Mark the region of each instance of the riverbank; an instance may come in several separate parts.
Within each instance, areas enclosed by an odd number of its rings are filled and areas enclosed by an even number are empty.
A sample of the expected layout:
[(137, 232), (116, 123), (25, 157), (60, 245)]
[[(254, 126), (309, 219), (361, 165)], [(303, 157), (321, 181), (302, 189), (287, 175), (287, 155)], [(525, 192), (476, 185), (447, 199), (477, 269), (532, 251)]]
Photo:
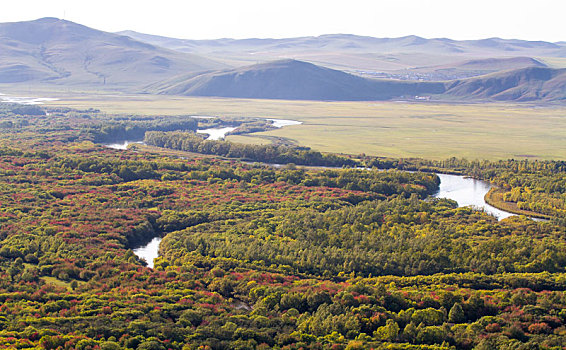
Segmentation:
[(484, 198), (485, 202), (492, 206), (501, 210), (509, 212), (518, 215), (523, 215), (534, 218), (545, 219), (547, 220), (552, 218), (550, 216), (532, 211), (525, 210), (518, 208), (517, 204), (513, 202), (507, 202), (503, 200), (503, 190), (493, 187), (486, 193)]

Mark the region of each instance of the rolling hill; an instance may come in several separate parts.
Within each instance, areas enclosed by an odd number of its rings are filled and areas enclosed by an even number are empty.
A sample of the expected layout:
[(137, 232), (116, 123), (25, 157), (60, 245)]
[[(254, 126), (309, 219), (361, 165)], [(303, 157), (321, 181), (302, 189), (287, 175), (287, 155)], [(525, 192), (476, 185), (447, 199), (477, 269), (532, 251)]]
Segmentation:
[[(369, 79), (305, 62), (293, 60), (282, 60), (233, 69), (179, 77), (148, 86), (147, 92), (151, 93), (192, 96), (206, 96), (244, 98), (302, 100), (328, 100), (343, 101), (364, 100), (413, 99), (417, 96), (437, 95), (434, 98), (452, 100), (544, 101), (561, 101), (566, 99), (566, 69), (554, 69), (536, 65), (531, 67), (515, 69), (472, 78), (442, 82), (415, 82), (395, 80)], [(468, 63), (473, 67), (481, 62)], [(484, 67), (485, 62), (480, 63)]]
[(134, 86), (148, 83), (187, 72), (222, 68), (227, 67), (215, 61), (196, 55), (181, 53), (134, 40), (130, 37), (104, 32), (71, 22), (54, 18), (44, 18), (33, 21), (0, 24), (0, 83), (9, 83), (28, 82), (115, 87)]
[(306, 100), (382, 100), (405, 96), (413, 96), (421, 94), (436, 94), (444, 92), (444, 84), (440, 83), (409, 82), (389, 80), (378, 80), (368, 79), (335, 70), (314, 65), (310, 63), (293, 60), (280, 60), (273, 62), (259, 64), (236, 69), (211, 72), (194, 76), (190, 76), (185, 79), (179, 78), (150, 86), (147, 91), (165, 94), (196, 96), (209, 96), (247, 98)]
[(450, 96), (465, 99), (489, 99), (503, 101), (566, 101), (566, 69), (556, 69), (536, 67), (530, 67), (504, 72), (496, 73), (484, 76), (451, 82), (446, 84), (446, 94)]

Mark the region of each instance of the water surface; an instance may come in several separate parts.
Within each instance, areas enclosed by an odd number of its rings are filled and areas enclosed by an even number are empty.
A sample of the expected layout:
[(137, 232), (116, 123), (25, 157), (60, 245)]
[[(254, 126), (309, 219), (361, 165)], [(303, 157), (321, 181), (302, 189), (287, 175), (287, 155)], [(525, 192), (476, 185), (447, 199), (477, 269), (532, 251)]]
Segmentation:
[(139, 257), (143, 259), (147, 262), (147, 267), (154, 268), (154, 259), (158, 257), (158, 253), (159, 245), (163, 237), (155, 237), (146, 245), (142, 246), (138, 248), (133, 249), (133, 252)]
[(129, 144), (146, 144), (142, 141), (135, 141), (128, 140), (124, 141), (115, 143), (105, 144), (103, 145), (109, 148), (120, 150), (127, 150)]
[(432, 196), (439, 198), (447, 198), (457, 201), (459, 206), (472, 206), (476, 208), (479, 208), (495, 216), (500, 220), (517, 214), (515, 214), (498, 209), (486, 203), (484, 198), (487, 193), (492, 187), (492, 185), (484, 181), (473, 179), (458, 175), (437, 174), (441, 180), (438, 192)]
[(293, 120), (279, 119), (267, 119), (267, 120), (272, 122), (273, 124), (272, 125), (277, 128), (281, 128), (286, 126), (297, 125), (303, 124), (303, 122)]
[(210, 136), (206, 139), (208, 140), (220, 140), (225, 138), (226, 134), (238, 128), (236, 127), (224, 127), (220, 128), (216, 128), (200, 129), (195, 132), (203, 134), (207, 134)]

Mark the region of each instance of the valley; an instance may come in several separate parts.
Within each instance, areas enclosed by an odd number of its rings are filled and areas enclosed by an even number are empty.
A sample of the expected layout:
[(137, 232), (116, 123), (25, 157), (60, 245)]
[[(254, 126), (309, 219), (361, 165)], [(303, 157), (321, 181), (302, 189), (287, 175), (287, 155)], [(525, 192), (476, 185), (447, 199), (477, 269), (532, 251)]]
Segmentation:
[[(383, 38), (346, 34), (329, 34), (270, 39), (266, 38), (191, 40), (128, 31), (108, 32), (63, 19), (46, 17), (37, 20), (0, 23), (0, 349), (87, 350), (325, 350), (480, 350), (505, 349), (553, 350), (566, 349), (566, 42), (492, 38), (459, 40), (411, 35)], [(178, 30), (200, 19), (199, 5), (191, 3)], [(146, 24), (153, 24), (164, 6), (155, 5)], [(119, 14), (122, 3), (113, 3), (106, 21)], [(132, 20), (143, 12), (143, 1), (128, 13)], [(385, 22), (384, 11), (372, 26)], [(282, 14), (292, 1), (277, 8)], [(101, 0), (92, 11), (105, 7)]]

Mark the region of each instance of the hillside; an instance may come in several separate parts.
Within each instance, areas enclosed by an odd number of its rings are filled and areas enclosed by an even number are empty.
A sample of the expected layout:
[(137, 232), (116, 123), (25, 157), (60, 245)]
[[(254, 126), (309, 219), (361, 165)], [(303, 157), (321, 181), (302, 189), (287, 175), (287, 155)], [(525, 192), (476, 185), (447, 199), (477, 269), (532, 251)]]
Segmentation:
[(271, 99), (348, 101), (359, 100), (383, 100), (399, 98), (412, 99), (419, 95), (437, 95), (439, 99), (516, 101), (520, 102), (541, 100), (548, 101), (560, 101), (566, 99), (566, 69), (552, 69), (535, 60), (523, 59), (487, 60), (479, 60), (462, 63), (461, 66), (473, 69), (497, 69), (497, 67), (529, 65), (533, 66), (464, 79), (441, 82), (415, 82), (395, 80), (369, 79), (305, 62), (293, 60), (283, 60), (244, 67), (236, 69), (217, 71), (178, 77), (149, 86), (146, 92), (173, 95)]
[(502, 101), (534, 101), (538, 100), (551, 101), (555, 101), (566, 100), (566, 69), (556, 69), (536, 67), (527, 68), (492, 74), (480, 77), (463, 80), (459, 80), (448, 83), (446, 94), (455, 97), (466, 99), (492, 99)]
[(273, 62), (249, 66), (237, 69), (212, 72), (169, 81), (150, 86), (147, 91), (163, 94), (194, 96), (208, 96), (249, 98), (308, 100), (382, 100), (405, 96), (414, 96), (420, 94), (438, 94), (444, 91), (443, 83), (427, 83), (378, 80), (367, 79), (340, 71), (322, 67), (309, 63), (293, 60), (281, 60)]
[(134, 86), (140, 84), (147, 84), (151, 82), (187, 72), (222, 68), (226, 66), (198, 55), (184, 54), (137, 41), (129, 37), (104, 32), (71, 22), (54, 18), (44, 18), (33, 21), (0, 24), (0, 83), (13, 83), (24, 82), (87, 85), (94, 87)]

